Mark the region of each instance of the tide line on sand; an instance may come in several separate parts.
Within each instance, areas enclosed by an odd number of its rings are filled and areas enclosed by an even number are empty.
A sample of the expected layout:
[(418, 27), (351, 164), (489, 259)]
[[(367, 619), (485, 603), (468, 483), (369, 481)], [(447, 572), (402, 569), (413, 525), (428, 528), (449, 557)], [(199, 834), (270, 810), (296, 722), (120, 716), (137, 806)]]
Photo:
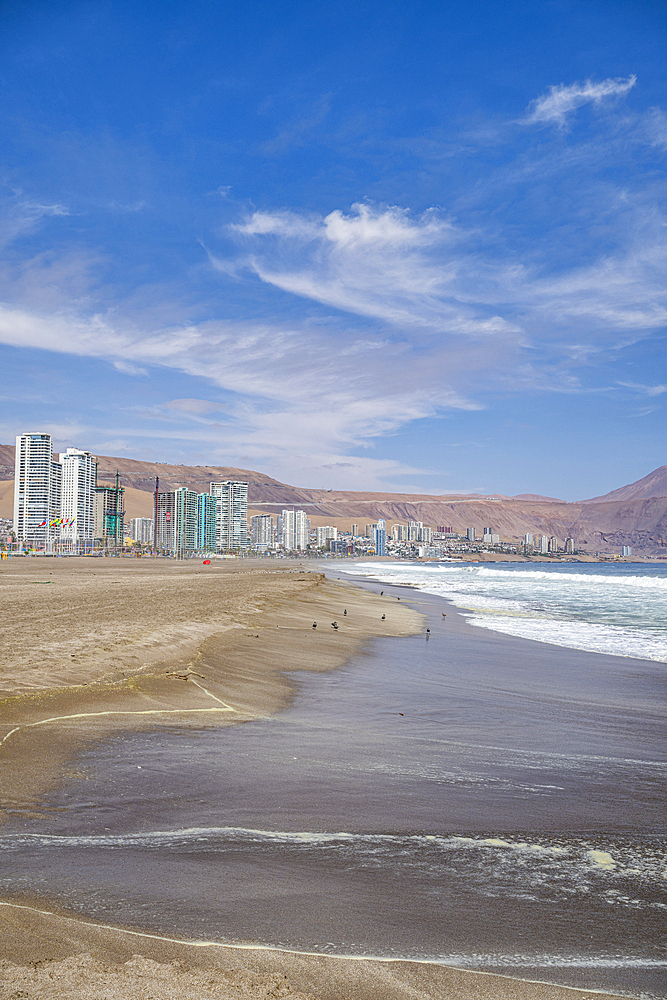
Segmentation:
[(79, 926), (108, 931), (133, 937), (199, 949), (219, 949), (231, 951), (266, 952), (309, 958), (354, 962), (373, 963), (387, 965), (404, 965), (411, 964), (436, 968), (446, 966), (474, 976), (496, 977), (504, 979), (554, 987), (584, 996), (598, 994), (605, 997), (617, 995), (604, 990), (595, 988), (581, 988), (558, 984), (545, 980), (532, 979), (450, 965), (448, 963), (425, 959), (414, 959), (398, 957), (328, 953), (287, 948), (270, 945), (251, 943), (233, 943), (199, 939), (191, 940), (139, 931), (63, 915), (54, 912), (23, 904), (0, 900), (0, 906), (32, 912), (40, 916), (68, 921)]
[(90, 718), (106, 716), (140, 716), (174, 714), (212, 713), (225, 712), (238, 712), (234, 708), (213, 694), (195, 680), (190, 677), (191, 682), (209, 697), (219, 703), (221, 707), (189, 709), (164, 709), (138, 710), (110, 710), (94, 712), (81, 713), (52, 717), (21, 725), (15, 727), (0, 740), (0, 748), (13, 735), (21, 730), (40, 726), (52, 723), (77, 719)]

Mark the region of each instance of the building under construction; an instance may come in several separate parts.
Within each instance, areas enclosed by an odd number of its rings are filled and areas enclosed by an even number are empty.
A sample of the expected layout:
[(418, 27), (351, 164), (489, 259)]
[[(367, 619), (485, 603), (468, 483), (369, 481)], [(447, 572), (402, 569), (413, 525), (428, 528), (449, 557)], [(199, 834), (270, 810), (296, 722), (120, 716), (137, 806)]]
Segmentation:
[(114, 486), (106, 485), (95, 486), (94, 538), (106, 548), (121, 549), (123, 545), (124, 531), (124, 488), (120, 484), (120, 476), (117, 471)]

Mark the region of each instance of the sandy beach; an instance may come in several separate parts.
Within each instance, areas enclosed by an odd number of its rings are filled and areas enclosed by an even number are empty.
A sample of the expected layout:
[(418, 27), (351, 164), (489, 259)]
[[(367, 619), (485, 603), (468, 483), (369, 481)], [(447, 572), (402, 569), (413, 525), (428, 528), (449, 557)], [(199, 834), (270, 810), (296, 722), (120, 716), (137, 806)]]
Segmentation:
[[(196, 728), (233, 725), (277, 713), (291, 701), (295, 684), (284, 671), (328, 671), (342, 665), (372, 637), (413, 635), (423, 629), (422, 617), (413, 609), (346, 583), (333, 582), (293, 561), (280, 565), (261, 561), (217, 562), (207, 568), (197, 561), (90, 559), (25, 559), (6, 560), (0, 567), (2, 659), (0, 666), (0, 821), (23, 815), (39, 816), (44, 794), (71, 775), (75, 756), (87, 746), (119, 732), (169, 726)], [(252, 947), (238, 948), (207, 942), (191, 942), (88, 922), (45, 899), (6, 897), (0, 902), (0, 998), (84, 997), (97, 1000), (121, 997), (238, 998), (282, 997), (350, 1000), (469, 997), (559, 1000), (566, 997), (601, 997), (605, 994), (447, 968), (428, 963), (337, 958)]]

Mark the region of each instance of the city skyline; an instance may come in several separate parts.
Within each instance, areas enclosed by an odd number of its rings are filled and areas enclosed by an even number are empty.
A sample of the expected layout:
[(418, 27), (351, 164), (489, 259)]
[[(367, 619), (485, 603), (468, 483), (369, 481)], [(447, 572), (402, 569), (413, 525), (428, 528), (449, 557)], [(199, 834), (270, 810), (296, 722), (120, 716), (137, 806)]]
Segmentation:
[(507, 4), (259, 5), (220, 20), (217, 5), (144, 4), (135, 9), (75, 4), (15, 4), (0, 16), (4, 95), (0, 116), (6, 136), (0, 204), (0, 336), (4, 366), (0, 442), (37, 425), (52, 434), (59, 452), (75, 445), (93, 453), (255, 469), (300, 486), (404, 492), (535, 492), (570, 500), (602, 494), (663, 464), (667, 298), (663, 277), (667, 248), (662, 167), (667, 143), (664, 19), (657, 5), (586, 5), (569, 1), (540, 7), (516, 0)]

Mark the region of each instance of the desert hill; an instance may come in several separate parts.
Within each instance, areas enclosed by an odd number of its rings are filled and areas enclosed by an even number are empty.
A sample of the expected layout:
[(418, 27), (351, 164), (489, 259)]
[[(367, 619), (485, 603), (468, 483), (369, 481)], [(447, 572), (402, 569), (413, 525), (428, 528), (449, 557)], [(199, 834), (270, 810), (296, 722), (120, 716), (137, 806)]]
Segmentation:
[[(331, 524), (347, 530), (353, 522), (363, 526), (382, 517), (390, 523), (416, 520), (432, 526), (444, 525), (462, 532), (471, 525), (479, 531), (488, 525), (506, 541), (519, 541), (525, 533), (574, 538), (578, 547), (592, 552), (631, 545), (636, 554), (667, 554), (667, 465), (636, 482), (599, 498), (571, 503), (530, 493), (508, 498), (500, 494), (434, 495), (341, 491), (294, 487), (257, 472), (233, 467), (172, 465), (99, 455), (98, 481), (112, 483), (118, 469), (124, 486), (127, 517), (152, 516), (155, 476), (159, 477), (161, 490), (184, 486), (197, 491), (207, 491), (209, 482), (232, 478), (248, 482), (251, 513), (265, 512), (275, 515), (285, 506), (299, 506), (307, 512), (314, 525)], [(0, 516), (12, 517), (14, 458), (14, 446), (0, 445), (0, 486)]]
[(581, 502), (588, 504), (603, 502), (632, 500), (644, 498), (667, 496), (667, 465), (663, 465), (646, 476), (636, 482), (612, 491), (603, 496), (590, 499)]

